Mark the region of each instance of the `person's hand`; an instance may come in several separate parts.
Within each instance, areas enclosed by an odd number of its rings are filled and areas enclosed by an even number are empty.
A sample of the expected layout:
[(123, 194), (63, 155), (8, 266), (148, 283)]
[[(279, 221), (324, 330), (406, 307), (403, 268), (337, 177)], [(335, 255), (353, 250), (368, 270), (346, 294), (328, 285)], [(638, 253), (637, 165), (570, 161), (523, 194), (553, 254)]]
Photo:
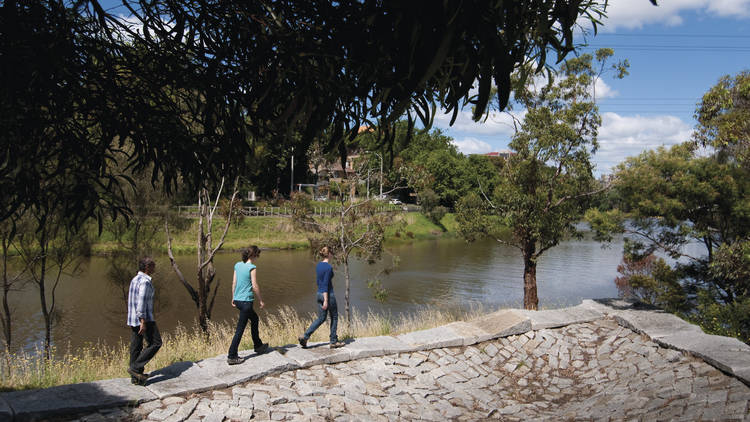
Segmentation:
[(231, 303), (232, 305), (232, 307), (236, 307), (235, 301), (233, 299)]
[(141, 321), (138, 333), (139, 335), (143, 335), (143, 334), (146, 330), (146, 324), (144, 320), (141, 320)]
[(328, 301), (324, 301), (322, 307), (323, 310), (327, 310), (328, 308)]
[(260, 309), (263, 309), (264, 307), (265, 306), (263, 301), (261, 299), (259, 302)]

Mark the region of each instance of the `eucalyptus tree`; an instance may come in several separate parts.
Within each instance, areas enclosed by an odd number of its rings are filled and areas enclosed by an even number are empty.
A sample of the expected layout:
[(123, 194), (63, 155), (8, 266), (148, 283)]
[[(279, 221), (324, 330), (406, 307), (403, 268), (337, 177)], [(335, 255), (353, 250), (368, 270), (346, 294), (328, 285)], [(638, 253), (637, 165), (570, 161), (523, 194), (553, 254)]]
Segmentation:
[[(680, 312), (713, 333), (736, 336), (750, 343), (750, 254), (750, 177), (748, 131), (748, 113), (750, 109), (750, 77), (746, 71), (733, 76), (724, 76), (703, 96), (696, 110), (697, 123), (693, 140), (667, 148), (663, 147), (628, 158), (616, 168), (614, 188), (616, 208), (606, 211), (589, 210), (586, 217), (602, 240), (609, 240), (615, 232), (625, 235), (624, 269), (637, 268), (656, 260), (658, 270), (644, 271), (635, 278), (626, 273), (621, 280), (626, 292), (636, 287), (636, 297), (674, 312)], [(672, 258), (671, 263), (655, 258), (655, 254)]]
[[(525, 309), (537, 309), (538, 302), (536, 270), (539, 257), (545, 252), (567, 238), (581, 236), (575, 225), (580, 221), (591, 197), (601, 190), (595, 182), (591, 157), (598, 147), (597, 136), (601, 121), (592, 88), (607, 68), (606, 63), (613, 54), (612, 49), (600, 49), (595, 55), (585, 54), (562, 63), (558, 80), (551, 80), (541, 88), (529, 83), (514, 91), (516, 99), (527, 111), (522, 121), (516, 123), (516, 132), (508, 146), (514, 151), (500, 170), (500, 179), (494, 191), (486, 192), (483, 188), (459, 202), (457, 220), (466, 239), (473, 239), (478, 235), (492, 235), (498, 232), (491, 226), (499, 224), (510, 228), (512, 235), (510, 239), (493, 236), (498, 242), (517, 247), (523, 259), (524, 305)], [(627, 62), (613, 64), (619, 78), (626, 74)]]
[[(57, 194), (67, 204), (66, 213), (79, 219), (116, 217), (129, 211), (121, 187), (131, 182), (108, 163), (118, 160), (135, 169), (152, 168), (152, 184), (161, 179), (168, 188), (180, 181), (197, 190), (205, 177), (216, 180), (229, 169), (239, 174), (245, 168), (248, 143), (271, 143), (304, 152), (312, 140), (328, 126), (335, 128), (325, 151), (344, 151), (345, 140), (355, 136), (358, 126), (371, 122), (391, 123), (405, 114), (412, 124), (417, 118), (429, 126), (437, 103), (455, 116), (466, 103), (475, 107), (474, 118), (479, 119), (489, 103), (492, 82), (499, 87), (498, 108), (505, 108), (511, 91), (510, 74), (523, 63), (533, 61), (542, 69), (550, 53), (558, 60), (575, 49), (573, 31), (582, 20), (597, 26), (607, 1), (583, 0), (479, 1), (316, 1), (197, 2), (185, 0), (123, 0), (119, 9), (105, 9), (98, 0), (9, 1), (0, 5), (0, 80), (0, 144), (2, 148), (0, 189), (7, 194), (0, 211), (2, 221), (32, 206), (40, 196), (38, 180), (53, 179), (66, 169), (77, 175), (78, 184)], [(185, 97), (201, 99), (191, 103), (190, 119), (199, 119), (203, 131), (193, 134), (180, 102)], [(297, 132), (303, 135), (296, 141), (287, 135)]]

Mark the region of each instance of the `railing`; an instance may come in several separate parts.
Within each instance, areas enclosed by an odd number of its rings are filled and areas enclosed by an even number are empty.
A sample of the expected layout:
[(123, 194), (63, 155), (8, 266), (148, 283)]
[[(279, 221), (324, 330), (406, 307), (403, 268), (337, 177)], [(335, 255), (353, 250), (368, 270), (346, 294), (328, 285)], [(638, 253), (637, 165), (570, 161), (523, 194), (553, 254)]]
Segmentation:
[[(263, 216), (290, 217), (292, 211), (290, 207), (243, 207), (241, 212), (246, 216)], [(406, 211), (411, 212), (418, 211), (418, 207), (413, 206), (395, 205), (388, 204), (386, 205), (380, 205), (376, 206), (376, 211), (380, 213)], [(341, 206), (313, 206), (313, 215), (320, 216), (340, 214)], [(199, 207), (196, 205), (183, 205), (177, 207), (179, 215), (187, 217), (199, 217)]]

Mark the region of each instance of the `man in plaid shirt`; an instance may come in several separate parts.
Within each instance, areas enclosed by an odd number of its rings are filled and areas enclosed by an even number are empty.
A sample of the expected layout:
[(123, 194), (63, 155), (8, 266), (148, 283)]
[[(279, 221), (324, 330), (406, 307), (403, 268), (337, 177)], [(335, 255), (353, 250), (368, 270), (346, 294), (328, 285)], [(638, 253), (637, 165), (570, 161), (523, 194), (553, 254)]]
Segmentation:
[[(160, 334), (154, 320), (153, 307), (154, 290), (151, 277), (155, 270), (156, 265), (153, 259), (149, 257), (144, 257), (139, 262), (139, 273), (131, 280), (128, 297), (128, 313), (127, 324), (131, 329), (130, 360), (128, 371), (134, 384), (144, 385), (149, 375), (144, 372), (144, 367), (154, 356), (162, 345)], [(143, 346), (144, 337), (148, 346), (144, 350)]]

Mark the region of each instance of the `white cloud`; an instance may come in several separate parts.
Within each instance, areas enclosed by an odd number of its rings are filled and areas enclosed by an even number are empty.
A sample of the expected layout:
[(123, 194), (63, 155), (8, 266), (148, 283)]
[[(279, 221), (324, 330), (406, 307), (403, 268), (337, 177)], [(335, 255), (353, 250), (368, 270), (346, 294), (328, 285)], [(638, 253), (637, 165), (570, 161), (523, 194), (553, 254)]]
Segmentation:
[(599, 149), (594, 157), (598, 172), (609, 173), (615, 165), (621, 162), (628, 157), (637, 155), (646, 150), (654, 149), (662, 145), (668, 146), (685, 142), (690, 140), (693, 130), (691, 125), (674, 116), (624, 116), (614, 113), (602, 113), (602, 125), (599, 131)]
[(493, 147), (489, 144), (475, 138), (467, 137), (460, 141), (453, 140), (453, 142), (461, 153), (468, 154), (485, 153), (493, 151)]
[(476, 123), (472, 118), (472, 113), (470, 109), (465, 109), (458, 112), (457, 118), (452, 127), (449, 125), (452, 114), (437, 113), (435, 117), (435, 124), (440, 127), (462, 132), (472, 133), (480, 135), (495, 135), (510, 136), (515, 132), (513, 122), (513, 116), (522, 121), (525, 114), (525, 110), (518, 112), (491, 112), (485, 121), (485, 118)]
[(750, 17), (750, 0), (660, 0), (657, 7), (653, 6), (648, 0), (620, 0), (610, 2), (607, 11), (607, 16), (604, 20), (603, 31), (611, 32), (618, 28), (637, 29), (649, 24), (661, 24), (669, 26), (676, 26), (683, 23), (682, 13), (693, 11), (700, 12), (705, 12), (714, 16), (744, 18)]

